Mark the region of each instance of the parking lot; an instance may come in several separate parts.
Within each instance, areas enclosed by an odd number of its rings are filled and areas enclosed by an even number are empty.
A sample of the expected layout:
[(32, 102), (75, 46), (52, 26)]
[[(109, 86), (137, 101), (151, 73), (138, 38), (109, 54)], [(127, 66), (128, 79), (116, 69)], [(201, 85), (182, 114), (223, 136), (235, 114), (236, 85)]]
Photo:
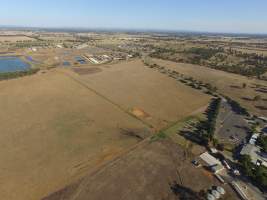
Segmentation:
[(221, 106), (220, 111), (218, 117), (216, 131), (216, 135), (219, 140), (225, 143), (235, 144), (236, 145), (240, 144), (244, 141), (245, 141), (248, 135), (249, 129), (249, 125), (243, 116), (239, 114), (235, 113), (230, 104), (224, 99), (223, 99), (221, 103)]

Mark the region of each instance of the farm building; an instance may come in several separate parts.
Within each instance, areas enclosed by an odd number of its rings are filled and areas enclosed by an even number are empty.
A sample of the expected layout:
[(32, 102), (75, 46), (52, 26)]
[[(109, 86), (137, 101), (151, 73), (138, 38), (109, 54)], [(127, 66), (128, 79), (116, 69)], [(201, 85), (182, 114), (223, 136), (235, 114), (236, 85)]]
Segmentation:
[(209, 167), (217, 166), (218, 165), (222, 165), (221, 162), (207, 152), (206, 152), (202, 154), (201, 153), (200, 157), (203, 161), (207, 163)]
[(216, 174), (224, 170), (225, 169), (223, 165), (216, 165), (211, 167), (211, 171)]

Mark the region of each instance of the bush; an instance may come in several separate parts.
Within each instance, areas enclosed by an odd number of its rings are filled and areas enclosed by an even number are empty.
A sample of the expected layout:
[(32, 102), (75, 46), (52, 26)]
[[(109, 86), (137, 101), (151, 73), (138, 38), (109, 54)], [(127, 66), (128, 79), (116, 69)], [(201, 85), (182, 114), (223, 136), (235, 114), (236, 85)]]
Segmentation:
[(0, 82), (1, 80), (5, 80), (14, 79), (19, 77), (28, 76), (36, 73), (40, 70), (36, 68), (34, 69), (31, 68), (31, 69), (24, 71), (10, 72), (4, 73), (0, 73)]
[(261, 148), (262, 146), (262, 150), (266, 153), (267, 153), (267, 136), (264, 136), (262, 135), (258, 138), (257, 143)]

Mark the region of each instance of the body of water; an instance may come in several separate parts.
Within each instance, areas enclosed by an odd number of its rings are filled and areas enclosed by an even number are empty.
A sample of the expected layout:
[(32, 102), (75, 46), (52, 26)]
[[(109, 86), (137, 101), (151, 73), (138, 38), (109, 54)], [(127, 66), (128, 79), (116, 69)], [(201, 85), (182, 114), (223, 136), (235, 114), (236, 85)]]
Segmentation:
[(63, 62), (63, 66), (68, 67), (72, 64), (69, 63), (71, 62), (65, 61)]
[(86, 63), (85, 59), (82, 58), (78, 56), (74, 58), (77, 59), (75, 60), (81, 64), (86, 64)]
[(13, 72), (20, 71), (24, 71), (30, 69), (31, 65), (27, 63), (22, 60), (21, 58), (17, 57), (9, 57), (5, 56), (1, 57), (0, 55), (0, 73)]

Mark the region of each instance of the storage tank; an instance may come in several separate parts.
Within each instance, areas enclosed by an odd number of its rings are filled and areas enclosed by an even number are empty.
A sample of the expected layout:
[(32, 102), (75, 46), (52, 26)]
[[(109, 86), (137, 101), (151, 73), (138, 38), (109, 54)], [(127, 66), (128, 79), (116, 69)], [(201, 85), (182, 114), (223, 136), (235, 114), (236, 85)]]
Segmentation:
[(218, 193), (219, 192), (222, 196), (223, 195), (226, 193), (224, 189), (225, 188), (223, 188), (219, 186), (218, 185), (216, 189)]
[(217, 190), (212, 190), (211, 194), (217, 199), (219, 199), (221, 195), (220, 194)]
[(213, 195), (209, 194), (207, 194), (207, 200), (215, 200), (216, 199)]

